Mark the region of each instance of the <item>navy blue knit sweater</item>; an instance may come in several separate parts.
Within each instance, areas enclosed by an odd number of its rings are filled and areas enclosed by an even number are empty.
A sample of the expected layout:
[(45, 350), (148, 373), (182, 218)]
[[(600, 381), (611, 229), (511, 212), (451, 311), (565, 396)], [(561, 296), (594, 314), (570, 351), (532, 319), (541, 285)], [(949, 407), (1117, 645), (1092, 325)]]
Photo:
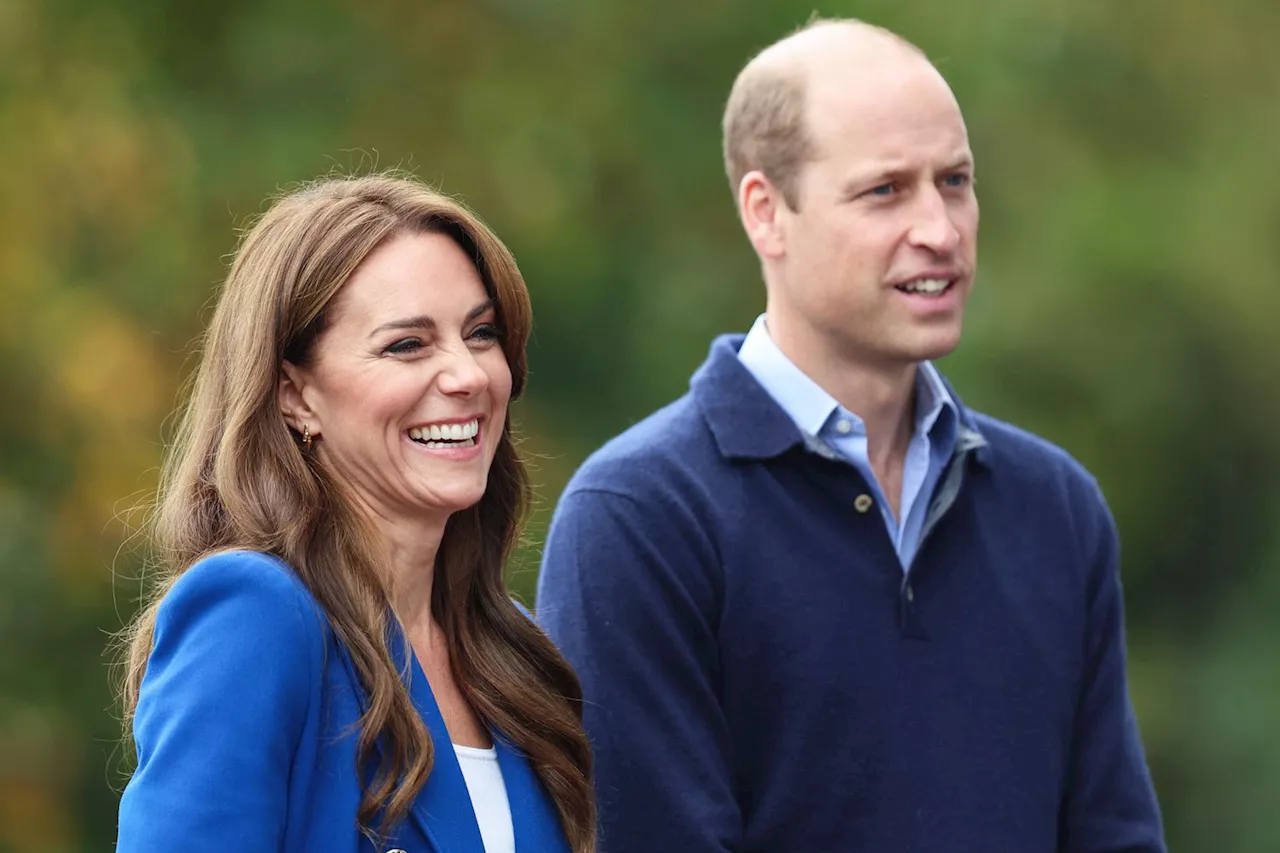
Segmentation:
[(1121, 598), (1115, 528), (1094, 480), (1064, 452), (1024, 432), (962, 409), (961, 446), (932, 498), (925, 542), (905, 577), (879, 513), (868, 507), (866, 484), (855, 469), (807, 441), (735, 357), (741, 337), (718, 339), (686, 396), (627, 431), (593, 455), (572, 479), (554, 515), (539, 583), (538, 618), (581, 675), (586, 697), (585, 721), (595, 752), (604, 853), (712, 853), (716, 851), (930, 853), (1088, 853), (1164, 850), (1159, 815), (1126, 686)]

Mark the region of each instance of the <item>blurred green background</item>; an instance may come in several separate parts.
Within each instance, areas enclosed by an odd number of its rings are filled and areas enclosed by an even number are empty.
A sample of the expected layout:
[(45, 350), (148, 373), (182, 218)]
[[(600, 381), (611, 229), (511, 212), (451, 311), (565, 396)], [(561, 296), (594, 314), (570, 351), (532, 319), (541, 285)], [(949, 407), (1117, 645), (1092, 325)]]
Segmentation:
[(1280, 317), (1280, 64), (1274, 50), (1280, 5), (1259, 0), (922, 0), (916, 2), (525, 0), (273, 0), (266, 2), (0, 0), (0, 719), (0, 852), (110, 850), (122, 766), (105, 646), (136, 605), (139, 556), (128, 540), (138, 516), (128, 511), (153, 489), (168, 417), (237, 231), (283, 186), (330, 171), (403, 166), (471, 203), (512, 247), (532, 287), (536, 320), (530, 393), (518, 408), (541, 499), (512, 585), (531, 601), (540, 540), (556, 497), (573, 468), (599, 443), (681, 392), (715, 332), (748, 328), (764, 297), (755, 261), (737, 223), (719, 161), (719, 114), (733, 77), (747, 57), (812, 14), (858, 15), (898, 30), (925, 48), (953, 83), (970, 123), (983, 213), (981, 271), (962, 348), (943, 365), (968, 403), (1060, 442), (1098, 475), (1116, 512), (1124, 543), (1132, 687), (1174, 851), (1280, 851), (1280, 440)]

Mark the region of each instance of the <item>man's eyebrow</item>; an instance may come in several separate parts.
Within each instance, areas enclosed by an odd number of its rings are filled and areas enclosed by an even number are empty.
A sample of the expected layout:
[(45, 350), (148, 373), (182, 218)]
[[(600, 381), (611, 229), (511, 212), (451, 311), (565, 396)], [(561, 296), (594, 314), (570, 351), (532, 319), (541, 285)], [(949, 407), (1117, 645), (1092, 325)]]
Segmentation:
[[(887, 162), (878, 167), (871, 168), (847, 178), (841, 185), (841, 194), (846, 197), (854, 197), (869, 188), (910, 178), (916, 173), (912, 167), (899, 163)], [(973, 169), (973, 156), (966, 152), (958, 155), (938, 172), (945, 173)]]
[[(370, 333), (369, 337), (371, 338), (388, 331), (415, 330), (434, 330), (437, 325), (435, 319), (427, 315), (418, 315), (390, 321), (379, 326)], [(469, 311), (464, 319), (464, 324), (471, 322), (496, 306), (493, 299), (489, 298), (476, 306)]]
[(887, 163), (881, 166), (869, 169), (850, 176), (841, 184), (841, 194), (847, 196), (856, 195), (869, 188), (903, 179), (911, 174), (911, 169), (904, 165), (893, 163)]

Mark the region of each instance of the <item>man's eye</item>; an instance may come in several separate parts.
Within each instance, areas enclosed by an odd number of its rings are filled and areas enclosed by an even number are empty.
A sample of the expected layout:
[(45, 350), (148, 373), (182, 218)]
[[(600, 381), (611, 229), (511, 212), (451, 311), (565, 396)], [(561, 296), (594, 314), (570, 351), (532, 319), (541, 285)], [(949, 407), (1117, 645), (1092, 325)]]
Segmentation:
[(869, 192), (870, 195), (885, 197), (893, 194), (895, 187), (893, 183), (886, 183), (873, 188)]
[(422, 348), (423, 344), (418, 338), (407, 338), (395, 342), (388, 346), (384, 351), (390, 354), (405, 354), (413, 352)]
[(956, 188), (967, 186), (970, 181), (970, 176), (966, 174), (950, 174), (943, 179), (946, 186)]

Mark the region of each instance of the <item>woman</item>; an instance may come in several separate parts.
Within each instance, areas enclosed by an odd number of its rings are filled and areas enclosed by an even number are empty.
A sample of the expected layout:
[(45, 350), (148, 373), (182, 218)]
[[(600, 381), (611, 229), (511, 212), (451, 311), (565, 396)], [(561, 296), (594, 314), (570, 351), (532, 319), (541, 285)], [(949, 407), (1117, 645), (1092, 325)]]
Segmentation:
[(578, 681), (559, 653), (505, 595), (502, 573), (529, 495), (526, 474), (513, 446), (507, 403), (523, 390), (530, 309), (527, 290), (510, 252), (469, 210), (414, 181), (388, 175), (319, 182), (276, 203), (244, 238), (211, 321), (189, 403), (166, 466), (153, 527), (163, 581), (156, 599), (132, 625), (124, 700), (139, 760), (120, 805), (118, 851), (436, 851), (440, 853), (587, 853), (594, 849), (594, 811)]

